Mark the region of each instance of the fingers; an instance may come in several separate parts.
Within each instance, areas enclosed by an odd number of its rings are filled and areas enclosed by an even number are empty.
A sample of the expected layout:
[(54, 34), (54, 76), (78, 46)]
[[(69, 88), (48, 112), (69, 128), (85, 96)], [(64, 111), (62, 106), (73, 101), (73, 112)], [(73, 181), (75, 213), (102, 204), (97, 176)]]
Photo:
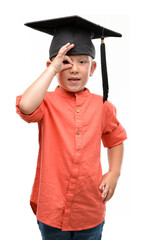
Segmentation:
[(108, 200), (110, 200), (113, 195), (114, 192), (113, 191), (108, 185), (103, 182), (102, 182), (99, 188), (102, 192), (102, 197), (104, 201), (105, 204)]
[(113, 195), (117, 184), (117, 178), (110, 172), (108, 172), (106, 173), (102, 176), (102, 180), (100, 185), (99, 188), (100, 189), (102, 193), (102, 197), (105, 204)]
[(73, 64), (73, 63), (70, 57), (66, 55), (65, 54), (64, 61), (66, 63), (74, 65)]
[(110, 200), (113, 195), (113, 193), (112, 189), (109, 189), (109, 190), (106, 197), (105, 197), (104, 201), (105, 203)]
[(73, 64), (73, 63), (70, 57), (66, 56), (64, 56), (63, 64), (62, 65), (62, 69), (60, 70), (65, 70), (71, 68)]
[(74, 44), (66, 43), (68, 44), (66, 44), (62, 47), (61, 48), (58, 53), (59, 56), (63, 57), (70, 49), (74, 47)]
[(109, 192), (109, 187), (106, 185), (102, 194), (102, 197), (105, 199), (107, 196)]
[(106, 198), (106, 197), (108, 193), (109, 189), (108, 185), (103, 182), (102, 182), (99, 188), (102, 192), (102, 197), (105, 198)]
[(61, 71), (72, 67), (73, 63), (71, 59), (67, 56), (66, 55), (66, 54), (70, 49), (74, 47), (74, 44), (66, 43), (68, 44), (66, 44), (60, 48), (60, 49), (57, 55), (52, 62), (53, 67), (54, 65), (54, 69), (55, 73), (57, 73)]

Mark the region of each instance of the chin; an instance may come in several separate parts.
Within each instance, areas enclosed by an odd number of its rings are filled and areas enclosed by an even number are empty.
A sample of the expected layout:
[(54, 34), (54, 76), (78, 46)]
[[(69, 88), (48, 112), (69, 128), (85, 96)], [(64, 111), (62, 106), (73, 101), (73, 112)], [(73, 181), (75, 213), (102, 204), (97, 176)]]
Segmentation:
[(69, 88), (66, 86), (59, 85), (59, 86), (63, 91), (68, 92), (74, 93), (83, 91), (84, 89), (84, 87), (80, 87), (78, 90), (76, 87), (73, 89)]

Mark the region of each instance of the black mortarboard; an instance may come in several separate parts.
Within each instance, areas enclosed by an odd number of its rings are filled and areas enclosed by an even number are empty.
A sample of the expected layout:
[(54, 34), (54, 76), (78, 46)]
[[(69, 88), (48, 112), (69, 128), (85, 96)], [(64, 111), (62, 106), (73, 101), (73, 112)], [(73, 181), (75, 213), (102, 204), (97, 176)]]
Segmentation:
[(55, 56), (57, 55), (60, 48), (64, 45), (69, 42), (74, 44), (75, 46), (71, 50), (67, 52), (67, 55), (88, 55), (92, 57), (93, 58), (95, 58), (95, 49), (91, 39), (101, 38), (101, 69), (102, 73), (103, 95), (103, 102), (107, 101), (109, 88), (108, 83), (108, 79), (106, 63), (106, 57), (104, 39), (106, 37), (119, 37), (123, 36), (119, 33), (110, 30), (87, 20), (78, 16), (69, 16), (67, 17), (59, 18), (47, 20), (33, 22), (27, 23), (25, 25), (34, 29), (38, 30), (54, 36), (53, 37), (49, 51), (49, 56), (50, 60)]

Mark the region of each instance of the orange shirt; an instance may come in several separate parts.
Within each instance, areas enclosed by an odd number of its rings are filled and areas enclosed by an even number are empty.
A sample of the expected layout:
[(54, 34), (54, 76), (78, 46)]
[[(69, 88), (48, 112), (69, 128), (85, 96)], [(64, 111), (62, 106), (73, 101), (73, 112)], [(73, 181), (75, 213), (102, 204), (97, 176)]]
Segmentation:
[(68, 93), (63, 91), (57, 86), (55, 91), (47, 92), (40, 106), (31, 114), (27, 115), (22, 113), (19, 108), (19, 103), (22, 95), (17, 96), (16, 101), (16, 111), (22, 118), (29, 123), (34, 122), (38, 122), (39, 134), (39, 152), (37, 162), (37, 168), (34, 182), (30, 199), (31, 206), (38, 220), (48, 225), (62, 229), (62, 231), (71, 231), (82, 230), (94, 227), (101, 223), (105, 217), (105, 205), (99, 188), (102, 178), (102, 171), (100, 159), (101, 141), (102, 140), (104, 147), (112, 147), (121, 143), (127, 138), (125, 130), (116, 118), (116, 109), (113, 104), (107, 101), (103, 104), (103, 97), (90, 92), (86, 87), (83, 92), (77, 93)]

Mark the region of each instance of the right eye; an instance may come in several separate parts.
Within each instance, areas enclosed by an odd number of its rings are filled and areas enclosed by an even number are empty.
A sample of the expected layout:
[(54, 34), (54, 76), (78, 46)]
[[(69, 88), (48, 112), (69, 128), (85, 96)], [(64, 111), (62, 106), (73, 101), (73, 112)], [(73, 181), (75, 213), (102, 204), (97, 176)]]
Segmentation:
[(70, 63), (66, 60), (62, 62), (65, 64), (69, 64)]

